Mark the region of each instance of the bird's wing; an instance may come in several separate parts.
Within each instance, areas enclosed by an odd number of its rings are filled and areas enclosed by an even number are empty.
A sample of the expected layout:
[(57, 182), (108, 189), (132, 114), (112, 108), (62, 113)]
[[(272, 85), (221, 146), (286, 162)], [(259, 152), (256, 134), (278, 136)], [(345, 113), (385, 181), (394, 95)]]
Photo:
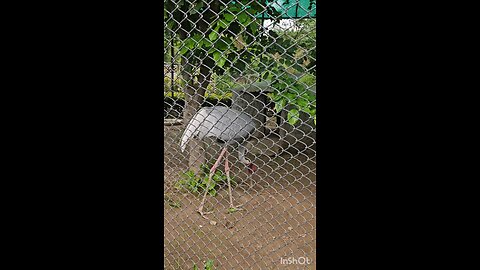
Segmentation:
[(250, 117), (236, 110), (220, 106), (213, 107), (200, 109), (190, 121), (185, 130), (181, 142), (181, 148), (183, 152), (190, 139), (194, 136), (196, 136), (200, 139), (207, 137), (214, 137), (222, 140), (226, 142), (237, 140), (246, 139), (250, 133), (255, 127)]
[(180, 148), (181, 146), (181, 151), (184, 152), (187, 145), (190, 140), (193, 136), (197, 136), (199, 132), (199, 128), (204, 120), (205, 116), (203, 112), (205, 108), (202, 108), (194, 115), (188, 124), (182, 136), (181, 141)]
[(252, 131), (250, 125), (254, 124), (253, 123), (250, 117), (236, 110), (227, 107), (215, 106), (209, 114), (205, 118), (204, 125), (201, 125), (206, 128), (201, 130), (200, 133), (204, 133), (204, 137), (214, 137), (222, 140), (228, 143), (229, 142), (239, 140), (246, 139), (251, 131)]

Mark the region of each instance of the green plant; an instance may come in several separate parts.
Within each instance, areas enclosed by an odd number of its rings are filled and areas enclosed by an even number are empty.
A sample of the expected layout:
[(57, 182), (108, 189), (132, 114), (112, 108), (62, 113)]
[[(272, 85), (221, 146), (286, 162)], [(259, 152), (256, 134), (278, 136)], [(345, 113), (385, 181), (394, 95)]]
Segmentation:
[[(204, 267), (204, 270), (213, 270), (214, 268), (213, 269), (214, 265), (213, 260), (207, 260), (207, 261)], [(195, 270), (199, 270), (198, 266), (195, 264), (194, 263), (193, 269)]]
[(300, 110), (310, 115), (314, 120), (316, 126), (316, 95), (304, 86), (306, 85), (293, 76), (281, 76), (274, 75), (273, 79), (272, 86), (277, 90), (269, 96), (275, 101), (275, 109), (277, 113), (283, 110), (287, 105), (291, 105), (293, 108), (289, 109), (287, 118), (288, 124), (294, 125), (300, 118)]
[[(226, 93), (222, 95), (221, 95), (214, 93), (208, 93), (206, 96), (207, 99), (213, 99), (220, 100), (231, 99), (232, 97), (232, 93)], [(172, 92), (165, 92), (164, 90), (164, 97), (172, 97), (172, 94), (173, 96), (173, 98), (180, 99), (184, 99), (185, 97), (185, 93), (181, 92)]]
[[(178, 77), (174, 77), (173, 82), (173, 91), (176, 92), (181, 91), (185, 86), (185, 82), (179, 78)], [(172, 92), (172, 79), (169, 73), (165, 76), (164, 77), (164, 93), (167, 92)]]
[(248, 48), (252, 53), (256, 54), (256, 58), (250, 63), (250, 69), (253, 74), (258, 74), (261, 80), (267, 81), (274, 90), (269, 96), (276, 103), (275, 110), (278, 112), (282, 111), (287, 105), (291, 106), (288, 111), (287, 121), (293, 125), (300, 119), (300, 112), (307, 113), (313, 120), (316, 125), (316, 94), (309, 90), (314, 87), (316, 83), (316, 65), (315, 61), (316, 57), (316, 48), (315, 19), (305, 19), (303, 20), (295, 20), (294, 27), (285, 30), (272, 28), (265, 30), (265, 34), (255, 38), (255, 42), (249, 44)]
[[(201, 170), (201, 175), (197, 177), (191, 169), (183, 174), (183, 178), (179, 180), (176, 184), (176, 189), (186, 189), (191, 192), (197, 194), (203, 194), (207, 188), (209, 196), (216, 196), (219, 183), (226, 182), (227, 178), (225, 174), (220, 170), (217, 170), (212, 177), (212, 181), (209, 181), (209, 175), (210, 171), (209, 167), (205, 164), (201, 164), (200, 168)], [(233, 177), (231, 177), (232, 186), (237, 183), (233, 180)]]
[(236, 208), (229, 208), (228, 211), (229, 214), (234, 213), (238, 211)]
[(261, 56), (261, 60), (256, 66), (256, 71), (261, 74), (262, 79), (270, 82), (270, 84), (275, 90), (269, 95), (275, 103), (275, 109), (277, 113), (282, 111), (288, 105), (292, 106), (288, 109), (287, 121), (293, 126), (300, 118), (300, 112), (304, 112), (312, 117), (316, 125), (316, 95), (310, 89), (316, 85), (315, 70), (308, 67), (313, 63), (315, 58), (310, 55), (313, 50), (306, 52), (303, 46), (307, 46), (311, 40), (310, 38), (306, 39), (303, 43), (291, 37), (292, 34), (281, 33), (281, 35), (271, 30), (268, 36), (260, 41), (264, 44), (273, 44), (265, 50), (268, 52)]
[(230, 74), (216, 75), (218, 74), (212, 74), (212, 83), (210, 83), (207, 87), (206, 96), (211, 96), (209, 95), (215, 94), (219, 96), (231, 96), (231, 93), (232, 89), (240, 85), (236, 82), (234, 80)]
[[(211, 21), (207, 24), (199, 22), (195, 24), (188, 24), (184, 23), (182, 27), (190, 27), (187, 29), (189, 34), (182, 36), (179, 51), (180, 54), (187, 57), (195, 56), (199, 59), (205, 59), (198, 57), (206, 53), (211, 57), (203, 60), (204, 64), (213, 69), (216, 74), (221, 75), (228, 69), (232, 67), (235, 70), (244, 70), (247, 63), (255, 59), (253, 51), (248, 49), (246, 45), (253, 42), (256, 36), (260, 36), (261, 22), (254, 17), (265, 8), (258, 2), (245, 0), (237, 1), (212, 1), (208, 3), (199, 0), (186, 3), (181, 6), (173, 5), (167, 0), (166, 7), (165, 19), (169, 16), (168, 12), (174, 16), (183, 16), (183, 14), (178, 14), (184, 7), (192, 21), (198, 21), (202, 18), (209, 18)], [(167, 22), (167, 27), (173, 31), (178, 27), (177, 20), (171, 20)], [(198, 63), (191, 63), (195, 65)]]
[(176, 201), (169, 197), (170, 196), (165, 196), (165, 200), (170, 207), (176, 208), (180, 208), (182, 206), (180, 201)]

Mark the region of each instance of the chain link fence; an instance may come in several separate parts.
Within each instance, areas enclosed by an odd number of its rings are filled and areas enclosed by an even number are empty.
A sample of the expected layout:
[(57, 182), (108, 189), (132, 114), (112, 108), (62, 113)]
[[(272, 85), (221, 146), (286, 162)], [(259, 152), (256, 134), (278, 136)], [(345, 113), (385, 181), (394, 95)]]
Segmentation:
[(192, 269), (212, 263), (214, 269), (314, 269), (316, 265), (316, 178), (316, 87), (316, 22), (311, 13), (315, 8), (314, 1), (270, 1), (183, 0), (179, 1), (164, 1), (164, 146), (164, 269)]

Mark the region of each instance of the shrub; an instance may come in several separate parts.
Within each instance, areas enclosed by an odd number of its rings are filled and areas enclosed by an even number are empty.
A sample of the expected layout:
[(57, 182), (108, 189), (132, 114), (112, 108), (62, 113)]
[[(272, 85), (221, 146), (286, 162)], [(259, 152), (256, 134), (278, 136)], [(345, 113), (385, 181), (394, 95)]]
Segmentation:
[[(225, 182), (226, 184), (227, 179), (225, 174), (221, 170), (217, 170), (214, 174), (212, 178), (212, 182), (209, 181), (210, 168), (207, 165), (203, 164), (200, 167), (202, 174), (200, 177), (197, 177), (193, 171), (189, 170), (183, 174), (183, 178), (179, 180), (176, 184), (176, 189), (185, 189), (197, 195), (203, 194), (207, 188), (209, 196), (216, 196), (219, 183)], [(231, 177), (231, 185), (237, 185), (233, 177)]]

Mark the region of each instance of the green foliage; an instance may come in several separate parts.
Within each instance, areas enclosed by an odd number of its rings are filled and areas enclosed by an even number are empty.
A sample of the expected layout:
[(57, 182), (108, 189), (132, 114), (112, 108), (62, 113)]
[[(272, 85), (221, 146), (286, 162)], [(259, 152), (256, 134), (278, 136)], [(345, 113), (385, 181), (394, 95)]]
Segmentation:
[[(204, 267), (204, 270), (214, 270), (214, 264), (213, 260), (207, 260), (207, 261)], [(194, 270), (198, 270), (199, 269), (197, 265), (195, 263), (193, 267)]]
[(239, 84), (233, 81), (232, 77), (228, 74), (221, 75), (213, 74), (212, 77), (212, 82), (207, 88), (207, 96), (214, 94), (219, 95), (217, 96), (227, 97), (231, 98), (231, 90), (236, 87), (240, 85)]
[(300, 84), (301, 83), (302, 83), (309, 87), (312, 87), (316, 85), (316, 77), (314, 75), (307, 73), (298, 80)]
[(312, 92), (305, 88), (305, 84), (294, 76), (278, 76), (275, 72), (281, 72), (277, 66), (269, 74), (272, 78), (272, 85), (276, 91), (269, 95), (275, 103), (275, 109), (279, 114), (287, 105), (291, 105), (293, 107), (288, 112), (287, 120), (290, 125), (295, 125), (300, 118), (300, 110), (314, 118), (314, 122), (316, 125), (316, 95)]
[[(239, 85), (238, 83), (234, 82), (231, 76), (227, 74), (223, 75), (212, 74), (212, 82), (208, 85), (205, 97), (215, 99), (230, 99), (232, 96), (231, 90)], [(185, 98), (182, 90), (185, 86), (185, 81), (179, 78), (175, 78), (173, 85), (174, 97), (178, 97)], [(172, 96), (172, 83), (171, 76), (164, 76), (164, 92), (165, 96)]]
[[(261, 31), (259, 32), (261, 20), (255, 19), (256, 15), (265, 10), (259, 1), (242, 0), (238, 1), (213, 1), (193, 0), (191, 1), (165, 1), (165, 9), (164, 16), (167, 20), (167, 32), (176, 33), (189, 33), (180, 38), (179, 53), (191, 62), (193, 66), (205, 65), (212, 69), (214, 73), (220, 75), (229, 70), (233, 73), (245, 70), (245, 66), (255, 60), (255, 49), (251, 48), (250, 44), (260, 37)], [(183, 19), (188, 12), (188, 21)], [(274, 10), (270, 10), (266, 12), (273, 14)], [(205, 52), (209, 57), (205, 58)], [(183, 21), (181, 25), (177, 22)]]
[(171, 198), (167, 196), (166, 197), (165, 199), (167, 203), (170, 207), (177, 208), (181, 208), (182, 205), (180, 201), (176, 201)]
[(213, 269), (214, 265), (213, 260), (208, 260), (205, 265), (205, 270), (213, 270), (214, 268)]
[(261, 39), (260, 43), (267, 48), (266, 53), (262, 55), (261, 61), (256, 66), (256, 70), (261, 76), (265, 80), (271, 81), (271, 85), (275, 90), (270, 96), (275, 103), (275, 110), (278, 112), (282, 111), (288, 104), (292, 107), (288, 110), (287, 122), (293, 125), (297, 123), (300, 118), (300, 112), (304, 112), (312, 117), (316, 126), (316, 95), (308, 89), (316, 85), (316, 70), (311, 67), (315, 67), (316, 48), (315, 41), (315, 20), (299, 20), (295, 22), (295, 30), (270, 30), (268, 34)]
[[(207, 100), (216, 100), (220, 101), (222, 100), (231, 99), (232, 97), (232, 93), (219, 94), (213, 93), (207, 93), (206, 96)], [(185, 93), (181, 92), (173, 92), (168, 92), (164, 91), (164, 97), (172, 97), (176, 99), (184, 99), (185, 97)]]
[[(164, 92), (171, 92), (172, 90), (172, 81), (170, 76), (164, 76)], [(184, 88), (185, 84), (182, 80), (178, 79), (174, 79), (173, 84), (173, 90), (175, 91), (179, 91)]]
[[(218, 187), (220, 183), (228, 181), (227, 180), (226, 176), (221, 170), (217, 170), (212, 177), (212, 181), (209, 181), (210, 168), (207, 165), (203, 164), (200, 166), (201, 172), (201, 176), (197, 177), (194, 172), (190, 170), (184, 173), (184, 177), (176, 183), (176, 189), (185, 189), (195, 194), (203, 194), (207, 188), (209, 196), (216, 196)], [(232, 185), (236, 184), (231, 176)]]
[(228, 211), (229, 214), (234, 213), (238, 211), (236, 208), (229, 208)]
[(172, 92), (168, 92), (170, 93), (164, 91), (164, 97), (171, 97), (173, 96), (173, 98), (178, 99), (183, 99), (185, 98), (185, 94), (182, 92), (173, 92), (173, 95), (172, 93)]
[[(181, 1), (166, 0), (164, 16), (167, 20), (167, 32), (175, 34), (176, 38), (175, 43), (180, 56), (188, 60), (189, 65), (196, 67), (197, 71), (186, 69), (191, 74), (198, 74), (199, 66), (208, 67), (208, 73), (213, 72), (212, 79), (214, 83), (207, 86), (207, 95), (217, 94), (222, 96), (230, 91), (235, 84), (229, 78), (235, 77), (239, 73), (245, 76), (249, 73), (260, 74), (261, 79), (269, 81), (275, 90), (271, 97), (276, 104), (275, 108), (278, 113), (288, 105), (292, 106), (288, 113), (288, 122), (293, 125), (298, 123), (301, 111), (311, 116), (316, 124), (316, 95), (307, 89), (315, 84), (316, 64), (316, 20), (309, 19), (295, 20), (294, 26), (286, 30), (266, 30), (261, 27), (261, 20), (254, 17), (265, 10), (259, 1), (244, 0), (232, 1), (205, 1), (201, 0)], [(279, 13), (273, 8), (267, 8), (267, 14), (277, 22)], [(207, 77), (204, 72), (203, 77)]]

